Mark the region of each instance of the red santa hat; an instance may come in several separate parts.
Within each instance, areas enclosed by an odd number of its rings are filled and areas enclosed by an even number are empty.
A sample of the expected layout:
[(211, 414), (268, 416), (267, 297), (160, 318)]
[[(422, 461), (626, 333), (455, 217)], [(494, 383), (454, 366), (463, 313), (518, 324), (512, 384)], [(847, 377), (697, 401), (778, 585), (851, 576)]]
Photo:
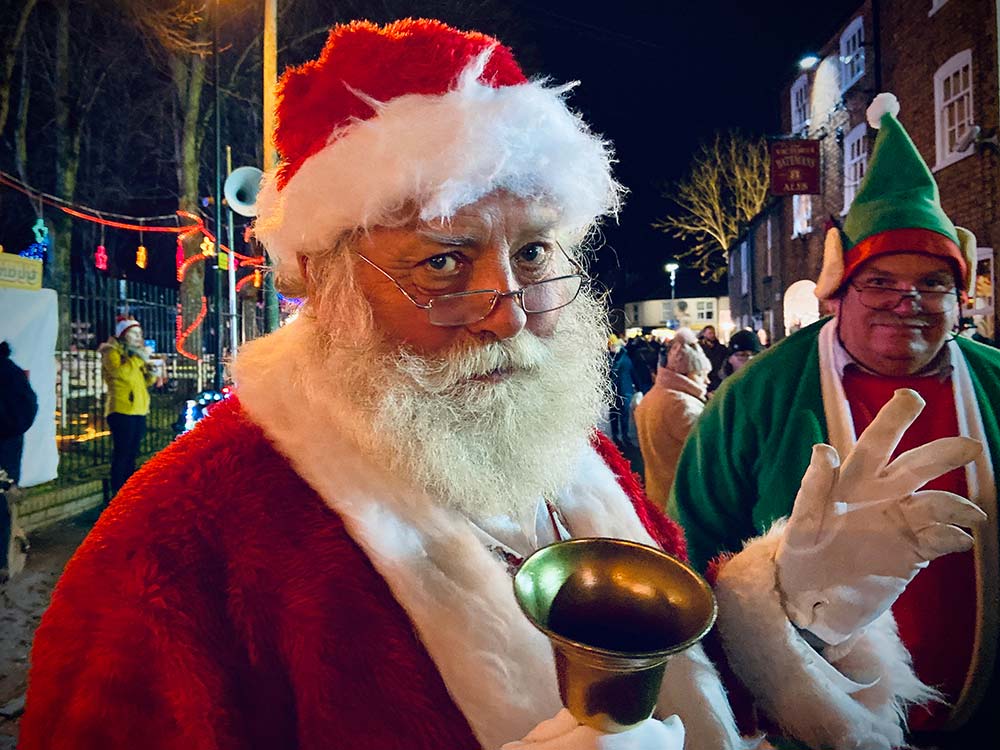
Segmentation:
[(140, 326), (139, 322), (133, 318), (124, 315), (120, 315), (116, 317), (115, 334), (116, 338), (120, 338), (131, 328)]
[(572, 86), (553, 87), (526, 79), (509, 49), (485, 34), (457, 30), (435, 20), (407, 19), (381, 27), (364, 20), (333, 27), (319, 59), (288, 71), (279, 84), (275, 142), (282, 159), (277, 169), (265, 175), (258, 197), (255, 232), (285, 275), (297, 276), (295, 256), (325, 250), (342, 232), (384, 224), (405, 206), (414, 205), (421, 219), (449, 218), (457, 210), (500, 188), (524, 197), (545, 199), (561, 212), (561, 227), (582, 237), (600, 217), (618, 212), (623, 189), (611, 175), (613, 149), (564, 104), (564, 95)]

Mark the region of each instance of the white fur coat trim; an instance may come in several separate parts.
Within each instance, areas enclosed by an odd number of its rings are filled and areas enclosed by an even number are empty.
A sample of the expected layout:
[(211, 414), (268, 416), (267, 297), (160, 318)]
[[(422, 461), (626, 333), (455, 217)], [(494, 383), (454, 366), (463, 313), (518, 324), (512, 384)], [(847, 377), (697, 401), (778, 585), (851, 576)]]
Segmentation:
[[(1000, 627), (1000, 604), (997, 593), (1000, 589), (1000, 532), (996, 480), (989, 450), (984, 450), (979, 457), (965, 468), (968, 497), (985, 511), (988, 517), (987, 522), (973, 531), (975, 542), (974, 550), (977, 579), (977, 605), (979, 613), (970, 668), (961, 692), (951, 712), (949, 724), (960, 725), (975, 709), (986, 690), (997, 654), (997, 640), (988, 636)], [(819, 365), (824, 408), (830, 441), (843, 459), (857, 441), (850, 409), (842, 383), (843, 368), (850, 356), (837, 341), (837, 322), (835, 317), (821, 329), (819, 337)], [(984, 446), (989, 445), (967, 363), (957, 343), (950, 340), (947, 344), (952, 369), (951, 379), (960, 434), (979, 440)]]
[[(259, 424), (276, 447), (328, 505), (342, 517), (349, 533), (369, 557), (409, 616), (453, 698), (486, 750), (525, 736), (538, 722), (553, 717), (561, 707), (549, 641), (526, 620), (514, 600), (512, 583), (502, 564), (482, 545), (463, 516), (439, 506), (433, 499), (373, 462), (340, 437), (336, 424), (323, 423), (322, 410), (310, 406), (301, 382), (301, 370), (290, 372), (288, 365), (309, 350), (309, 332), (296, 321), (246, 349), (234, 364), (239, 397), (250, 419)], [(737, 748), (739, 739), (719, 679), (698, 645), (670, 660), (659, 711), (680, 714), (688, 731), (688, 749)], [(574, 536), (610, 536), (652, 543), (612, 473), (592, 448), (581, 454), (573, 483), (555, 499)]]
[(890, 611), (854, 639), (850, 650), (831, 664), (805, 642), (785, 616), (777, 586), (774, 557), (785, 523), (779, 520), (768, 534), (749, 542), (743, 550), (723, 565), (715, 586), (720, 609), (717, 627), (732, 670), (752, 691), (758, 705), (790, 735), (809, 746), (839, 750), (888, 750), (903, 743), (903, 722), (907, 704), (930, 700), (935, 694), (914, 676), (908, 653), (897, 635), (895, 623)]

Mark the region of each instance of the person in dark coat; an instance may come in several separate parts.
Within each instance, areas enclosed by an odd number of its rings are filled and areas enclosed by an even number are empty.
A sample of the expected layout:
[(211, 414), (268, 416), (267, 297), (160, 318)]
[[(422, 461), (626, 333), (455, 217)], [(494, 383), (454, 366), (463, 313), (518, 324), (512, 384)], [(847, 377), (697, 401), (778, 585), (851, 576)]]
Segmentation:
[(0, 579), (5, 578), (8, 564), (7, 557), (12, 526), (10, 509), (6, 500), (6, 492), (11, 484), (19, 482), (24, 435), (34, 421), (37, 411), (37, 397), (30, 385), (27, 374), (11, 358), (11, 348), (4, 340), (0, 345), (0, 471), (6, 474), (6, 481), (0, 475), (0, 493), (4, 494), (0, 502)]
[(720, 371), (728, 355), (727, 347), (717, 338), (715, 326), (707, 325), (698, 333), (699, 344), (706, 355), (711, 365), (708, 386), (708, 392), (713, 391), (721, 383)]

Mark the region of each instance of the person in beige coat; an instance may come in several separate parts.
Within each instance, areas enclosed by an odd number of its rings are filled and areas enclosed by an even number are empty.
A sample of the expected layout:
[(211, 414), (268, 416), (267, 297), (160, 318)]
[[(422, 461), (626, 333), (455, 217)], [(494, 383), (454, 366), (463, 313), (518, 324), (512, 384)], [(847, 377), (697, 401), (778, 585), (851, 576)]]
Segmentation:
[(704, 408), (711, 365), (691, 329), (681, 328), (662, 355), (655, 383), (635, 409), (635, 420), (644, 467), (645, 483), (648, 497), (661, 508), (665, 508), (670, 492), (681, 451), (688, 434)]

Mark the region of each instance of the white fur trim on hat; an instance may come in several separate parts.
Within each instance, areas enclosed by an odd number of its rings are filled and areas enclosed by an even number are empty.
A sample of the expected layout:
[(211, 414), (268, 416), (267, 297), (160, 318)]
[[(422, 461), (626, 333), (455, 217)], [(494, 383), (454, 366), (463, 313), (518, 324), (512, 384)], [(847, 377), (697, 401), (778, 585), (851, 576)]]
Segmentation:
[(477, 81), (488, 56), (488, 51), (474, 61), (459, 78), (454, 89), (442, 95), (405, 95), (384, 103), (373, 102), (378, 115), (332, 134), (326, 147), (307, 160), (280, 191), (273, 172), (265, 176), (259, 194), (255, 233), (284, 274), (297, 275), (295, 254), (313, 254), (326, 248), (345, 230), (374, 227), (411, 200), (416, 202), (423, 220), (451, 217), (456, 210), (502, 188), (522, 197), (545, 199), (561, 212), (559, 229), (580, 239), (600, 216), (617, 214), (625, 190), (611, 175), (612, 145), (593, 134), (580, 117), (568, 109), (562, 98), (571, 86), (549, 88), (542, 82), (494, 88)]
[(870, 126), (875, 129), (880, 129), (882, 116), (888, 113), (895, 117), (899, 115), (900, 107), (898, 99), (893, 93), (884, 92), (877, 95), (870, 104), (866, 112), (866, 118)]
[(119, 338), (124, 335), (125, 332), (131, 328), (140, 326), (139, 322), (134, 319), (128, 318), (117, 321), (115, 328), (115, 336)]

